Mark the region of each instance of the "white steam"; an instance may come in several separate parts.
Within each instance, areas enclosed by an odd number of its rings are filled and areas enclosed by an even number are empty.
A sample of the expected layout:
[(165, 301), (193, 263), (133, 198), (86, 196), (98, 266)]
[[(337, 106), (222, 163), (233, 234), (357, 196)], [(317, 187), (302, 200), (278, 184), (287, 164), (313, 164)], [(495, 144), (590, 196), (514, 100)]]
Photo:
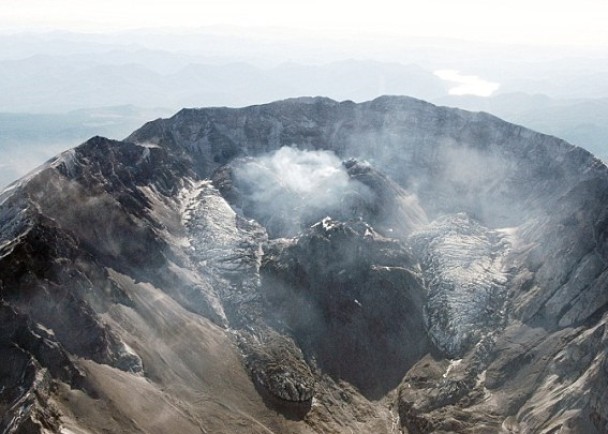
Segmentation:
[(261, 201), (276, 200), (280, 198), (287, 199), (297, 199), (308, 205), (320, 205), (330, 203), (337, 199), (336, 193), (347, 188), (350, 178), (336, 155), (327, 151), (304, 151), (288, 147), (284, 147), (275, 152), (246, 163), (238, 170), (238, 177), (247, 179), (258, 187), (253, 193), (253, 198), (256, 202)]
[(338, 218), (346, 218), (356, 202), (363, 200), (370, 194), (368, 188), (359, 182), (351, 179), (341, 161), (334, 153), (327, 151), (305, 151), (290, 147), (284, 147), (269, 154), (245, 162), (236, 166), (234, 172), (236, 184), (246, 194), (248, 202), (245, 207), (255, 216), (280, 235), (294, 235), (305, 225), (311, 224), (327, 215)]

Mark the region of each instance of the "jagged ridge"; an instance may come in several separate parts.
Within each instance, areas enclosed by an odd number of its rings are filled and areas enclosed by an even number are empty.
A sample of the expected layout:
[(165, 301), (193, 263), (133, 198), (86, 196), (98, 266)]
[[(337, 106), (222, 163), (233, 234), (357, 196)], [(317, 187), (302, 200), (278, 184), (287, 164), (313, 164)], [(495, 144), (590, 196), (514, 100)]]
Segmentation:
[[(408, 98), (384, 97), (362, 104), (321, 99), (297, 99), (241, 109), (214, 108), (182, 111), (170, 119), (150, 122), (121, 143), (97, 137), (64, 154), (9, 189), (0, 197), (0, 290), (3, 316), (20, 326), (3, 330), (0, 339), (4, 372), (10, 372), (0, 392), (6, 432), (52, 430), (134, 432), (238, 432), (253, 426), (278, 432), (394, 432), (489, 431), (518, 432), (604, 432), (608, 430), (606, 296), (606, 168), (591, 155), (560, 140), (511, 125), (489, 115), (442, 108)], [(284, 146), (330, 151), (343, 161), (348, 178), (364, 186), (366, 194), (328, 218), (286, 240), (265, 227), (265, 220), (244, 204), (233, 172), (241, 160), (271, 153)], [(15, 391), (21, 386), (31, 391), (34, 401)], [(346, 262), (344, 252), (366, 252)], [(320, 311), (324, 322), (311, 321)], [(450, 315), (465, 303), (468, 309)]]

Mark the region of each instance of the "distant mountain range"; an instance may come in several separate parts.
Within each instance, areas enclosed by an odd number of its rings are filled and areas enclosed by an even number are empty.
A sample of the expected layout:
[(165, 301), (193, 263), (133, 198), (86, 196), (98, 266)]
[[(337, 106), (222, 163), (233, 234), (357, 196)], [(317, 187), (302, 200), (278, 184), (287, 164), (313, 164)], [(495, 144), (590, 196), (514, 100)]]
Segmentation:
[[(239, 107), (279, 100), (297, 95), (326, 96), (338, 100), (365, 101), (384, 94), (412, 96), (438, 104), (492, 113), (511, 121), (567, 140), (591, 151), (601, 159), (608, 159), (608, 128), (605, 121), (608, 113), (608, 57), (595, 51), (540, 50), (518, 47), (471, 47), (463, 42), (419, 39), (408, 43), (389, 40), (343, 40), (289, 36), (277, 38), (282, 32), (278, 28), (267, 34), (250, 34), (211, 28), (190, 34), (131, 32), (106, 35), (61, 33), (0, 35), (0, 186), (6, 185), (59, 151), (70, 148), (98, 133), (119, 140), (147, 119), (168, 115), (182, 107), (225, 106)], [(498, 91), (488, 99), (471, 96), (456, 97), (448, 94), (452, 85), (436, 76), (433, 71), (446, 68), (457, 69), (500, 84)]]
[[(320, 65), (308, 65), (285, 63), (272, 68), (262, 68), (246, 63), (212, 64), (190, 63), (173, 71), (160, 73), (156, 69), (169, 70), (158, 62), (152, 66), (144, 64), (150, 60), (143, 52), (145, 60), (136, 55), (126, 63), (113, 63), (116, 58), (126, 60), (121, 56), (113, 56), (106, 63), (90, 59), (86, 62), (81, 61), (81, 56), (35, 56), (25, 59), (0, 62), (0, 108), (5, 111), (42, 113), (49, 112), (63, 112), (76, 109), (130, 104), (142, 107), (168, 107), (172, 108), (204, 106), (242, 106), (282, 99), (296, 95), (327, 95), (339, 100), (365, 100), (381, 94), (408, 95), (429, 100), (447, 94), (448, 85), (432, 73), (417, 66), (352, 60)], [(172, 64), (174, 56), (169, 54), (164, 60), (165, 64)]]

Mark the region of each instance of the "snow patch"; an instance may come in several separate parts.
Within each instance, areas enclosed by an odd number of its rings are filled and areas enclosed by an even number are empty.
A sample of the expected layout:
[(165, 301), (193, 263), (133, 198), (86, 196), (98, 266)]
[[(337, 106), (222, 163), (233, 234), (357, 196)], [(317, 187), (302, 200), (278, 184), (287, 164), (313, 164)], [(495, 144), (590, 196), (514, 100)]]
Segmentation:
[(430, 336), (436, 345), (452, 357), (460, 356), (479, 342), (488, 333), (500, 327), (506, 316), (506, 284), (508, 280), (506, 257), (511, 248), (513, 238), (509, 230), (498, 231), (487, 229), (465, 214), (462, 213), (439, 218), (423, 230), (412, 235), (411, 239), (419, 257), (423, 258), (423, 274), (429, 293), (424, 313)]
[(443, 378), (447, 378), (451, 371), (456, 368), (461, 364), (462, 360), (463, 359), (452, 359), (454, 360), (450, 360), (450, 362), (447, 368), (445, 373), (443, 374)]
[(323, 218), (320, 223), (317, 223), (311, 226), (313, 228), (319, 227), (320, 224), (326, 232), (328, 232), (337, 227), (337, 224), (331, 219), (332, 218), (328, 216), (324, 218)]

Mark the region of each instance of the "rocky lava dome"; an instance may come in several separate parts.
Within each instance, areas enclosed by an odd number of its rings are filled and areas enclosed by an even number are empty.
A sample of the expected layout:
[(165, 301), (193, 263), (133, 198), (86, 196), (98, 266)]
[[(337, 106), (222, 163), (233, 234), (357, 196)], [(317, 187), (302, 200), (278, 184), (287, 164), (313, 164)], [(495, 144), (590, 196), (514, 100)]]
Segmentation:
[(0, 432), (5, 433), (351, 433), (607, 433), (608, 425), (608, 172), (604, 164), (582, 149), (488, 115), (440, 107), (407, 97), (384, 97), (360, 104), (305, 97), (239, 109), (219, 108), (184, 109), (171, 118), (151, 121), (121, 142), (97, 137), (56, 157), (0, 194)]

